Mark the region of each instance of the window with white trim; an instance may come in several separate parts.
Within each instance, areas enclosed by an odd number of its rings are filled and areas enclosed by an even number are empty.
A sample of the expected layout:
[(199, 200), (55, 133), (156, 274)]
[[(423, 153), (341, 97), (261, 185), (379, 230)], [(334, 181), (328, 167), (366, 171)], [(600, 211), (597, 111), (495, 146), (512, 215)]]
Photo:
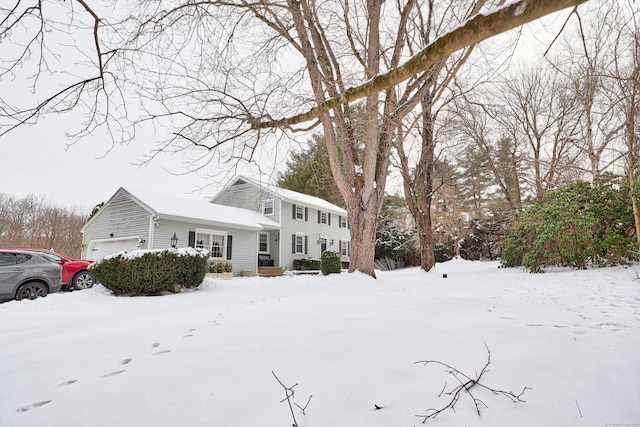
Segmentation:
[(341, 256), (347, 257), (350, 256), (350, 240), (346, 239), (341, 239), (339, 242), (339, 249)]
[(274, 200), (272, 199), (267, 199), (269, 200), (264, 200), (262, 203), (262, 210), (264, 215), (272, 215), (274, 212)]
[(342, 228), (347, 228), (347, 216), (341, 215), (340, 217), (339, 215), (339, 220), (340, 224), (339, 227)]
[(262, 253), (269, 253), (269, 233), (264, 232), (260, 232), (259, 235), (259, 252)]
[(222, 231), (200, 229), (196, 229), (196, 248), (208, 249), (210, 258), (221, 259), (225, 259), (226, 249), (226, 241), (227, 233)]
[(305, 216), (304, 207), (299, 206), (295, 206), (295, 218), (298, 220), (304, 220), (305, 218)]
[(328, 217), (327, 212), (320, 212), (320, 224), (322, 224), (327, 225), (328, 221)]
[(304, 249), (305, 235), (304, 233), (296, 233), (295, 238), (295, 253), (298, 254), (303, 254), (305, 253)]

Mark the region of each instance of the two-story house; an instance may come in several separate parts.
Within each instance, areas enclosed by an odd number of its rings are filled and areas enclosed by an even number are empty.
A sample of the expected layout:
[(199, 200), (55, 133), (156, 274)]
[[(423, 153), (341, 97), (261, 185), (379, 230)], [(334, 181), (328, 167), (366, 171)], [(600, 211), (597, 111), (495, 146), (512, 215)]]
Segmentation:
[(220, 193), (211, 199), (211, 203), (242, 208), (257, 212), (279, 224), (280, 228), (274, 231), (265, 230), (258, 232), (260, 263), (281, 266), (287, 269), (293, 269), (293, 259), (320, 257), (325, 250), (332, 250), (340, 253), (343, 263), (348, 263), (350, 258), (350, 232), (346, 210), (339, 207), (320, 198), (277, 187), (248, 178), (240, 176), (231, 181)]
[(237, 177), (209, 202), (189, 200), (137, 190), (120, 188), (83, 227), (82, 258), (96, 260), (116, 252), (135, 249), (161, 249), (171, 247), (199, 247), (209, 250), (211, 261), (232, 261), (234, 276), (244, 272), (254, 275), (273, 266), (292, 270), (294, 258), (319, 257), (324, 250), (333, 250), (339, 252), (344, 263), (348, 263), (350, 255), (350, 236), (346, 210), (318, 198), (265, 184), (243, 177)]

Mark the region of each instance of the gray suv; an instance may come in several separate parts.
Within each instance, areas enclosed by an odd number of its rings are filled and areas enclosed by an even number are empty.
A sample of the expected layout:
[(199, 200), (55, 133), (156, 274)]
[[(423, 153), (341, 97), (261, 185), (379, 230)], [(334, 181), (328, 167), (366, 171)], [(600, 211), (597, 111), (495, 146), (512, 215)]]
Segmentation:
[(46, 259), (37, 253), (17, 250), (0, 250), (0, 301), (14, 299), (18, 300), (25, 299), (33, 299), (61, 290), (61, 266)]

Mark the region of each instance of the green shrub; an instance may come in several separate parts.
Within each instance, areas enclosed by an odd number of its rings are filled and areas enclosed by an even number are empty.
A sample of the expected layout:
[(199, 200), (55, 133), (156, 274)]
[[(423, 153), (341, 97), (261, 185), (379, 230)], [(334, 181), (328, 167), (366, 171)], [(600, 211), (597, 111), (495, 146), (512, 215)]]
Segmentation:
[(299, 259), (294, 259), (293, 264), (294, 270), (321, 270), (321, 260), (317, 258), (297, 258)]
[(621, 181), (609, 178), (605, 181), (601, 181), (596, 188), (585, 182), (578, 182), (548, 193), (546, 198), (530, 206), (519, 217), (505, 240), (505, 245), (502, 255), (502, 265), (506, 267), (523, 266), (532, 272), (542, 272), (546, 266), (561, 266), (582, 269), (592, 266), (599, 266), (623, 264), (637, 257), (637, 246), (625, 232), (633, 223), (633, 218), (628, 190)]
[(321, 256), (321, 270), (324, 275), (328, 275), (334, 273), (340, 273), (342, 264), (340, 254), (334, 251), (324, 251)]
[(206, 251), (189, 248), (183, 249), (145, 250), (125, 251), (103, 259), (91, 265), (90, 270), (102, 284), (116, 294), (156, 294), (174, 290), (174, 284), (187, 288), (197, 287), (202, 283), (208, 269), (207, 262), (208, 255)]
[(232, 263), (229, 261), (219, 261), (217, 262), (210, 262), (208, 265), (208, 272), (211, 273), (231, 273), (233, 270)]

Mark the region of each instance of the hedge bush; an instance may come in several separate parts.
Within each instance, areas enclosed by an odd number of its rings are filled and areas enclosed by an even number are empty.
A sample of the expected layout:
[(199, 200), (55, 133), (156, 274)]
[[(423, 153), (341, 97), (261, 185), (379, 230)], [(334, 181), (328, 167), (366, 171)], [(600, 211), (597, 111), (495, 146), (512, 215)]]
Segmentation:
[(324, 251), (321, 256), (321, 270), (324, 275), (328, 275), (334, 273), (340, 273), (342, 264), (341, 257), (339, 253), (335, 251)]
[(208, 264), (208, 272), (211, 273), (231, 273), (233, 270), (232, 263), (229, 261), (219, 261), (217, 262), (212, 262)]
[(98, 281), (117, 295), (126, 294), (140, 294), (144, 295), (155, 294), (174, 290), (174, 285), (189, 288), (197, 287), (202, 283), (208, 270), (208, 254), (206, 250), (185, 248), (181, 249), (149, 250), (138, 250), (121, 252), (103, 259), (91, 265), (90, 270), (96, 277)]
[(317, 258), (300, 258), (298, 259), (294, 259), (293, 264), (294, 270), (321, 270), (321, 260)]

